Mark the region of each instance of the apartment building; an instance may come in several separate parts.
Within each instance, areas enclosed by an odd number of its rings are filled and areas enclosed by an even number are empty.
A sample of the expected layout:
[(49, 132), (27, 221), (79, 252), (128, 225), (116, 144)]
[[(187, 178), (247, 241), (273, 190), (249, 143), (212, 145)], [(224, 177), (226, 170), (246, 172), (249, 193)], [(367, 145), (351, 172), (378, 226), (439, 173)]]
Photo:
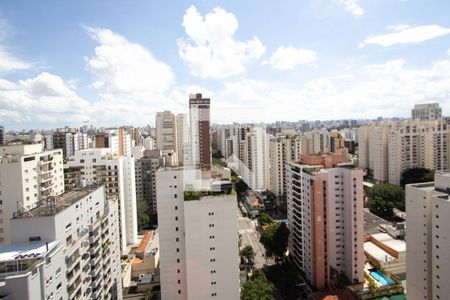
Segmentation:
[(66, 166), (69, 175), (74, 168), (80, 168), (80, 175), (81, 181), (88, 185), (100, 182), (104, 184), (105, 195), (109, 197), (112, 196), (117, 197), (119, 204), (120, 243), (122, 251), (125, 251), (126, 247), (137, 243), (137, 223), (136, 200), (135, 165), (135, 161), (133, 157), (129, 156), (122, 156), (108, 148), (97, 148), (77, 151), (74, 156), (70, 156)]
[(192, 158), (191, 163), (194, 166), (198, 166), (203, 170), (209, 170), (211, 167), (211, 146), (210, 123), (210, 98), (202, 98), (202, 94), (198, 93), (189, 95), (189, 105), (190, 127), (190, 139), (191, 145), (190, 149)]
[(201, 170), (189, 170), (185, 168), (174, 167), (161, 169), (157, 173), (157, 190), (160, 256), (161, 295), (163, 300), (190, 299), (200, 300), (205, 299), (239, 299), (239, 256), (237, 232), (237, 225), (236, 196), (229, 193), (232, 186), (231, 182), (208, 178)]
[(35, 144), (33, 145), (16, 145), (0, 146), (0, 246), (9, 245), (11, 242), (11, 235), (10, 220), (13, 216), (13, 212), (20, 210), (28, 210), (32, 209), (52, 196), (56, 196), (64, 193), (63, 162), (62, 150), (43, 151), (43, 144)]
[(165, 151), (176, 151), (177, 147), (177, 134), (176, 117), (172, 112), (168, 111), (158, 112), (156, 115), (156, 148)]
[(5, 131), (4, 126), (0, 126), (0, 146), (5, 145)]
[(269, 137), (265, 130), (266, 129), (256, 125), (252, 130), (245, 135), (245, 139), (241, 143), (241, 150), (240, 148), (241, 159), (239, 163), (239, 169), (238, 173), (252, 190), (255, 191), (265, 190), (270, 188), (269, 143)]
[(279, 134), (275, 137), (270, 137), (269, 148), (270, 172), (270, 189), (278, 197), (285, 195), (285, 188), (286, 180), (285, 176), (286, 164), (292, 161), (296, 161), (300, 159), (300, 155), (303, 153), (302, 148), (302, 136), (298, 135), (288, 136)]
[(177, 136), (176, 140), (177, 144), (176, 151), (178, 163), (183, 165), (185, 160), (189, 159), (186, 157), (190, 155), (189, 151), (190, 147), (190, 139), (189, 122), (187, 114), (181, 113), (183, 114), (177, 114), (176, 119), (176, 132)]
[(438, 103), (428, 103), (424, 104), (416, 104), (412, 110), (411, 111), (411, 119), (432, 120), (436, 120), (441, 118), (442, 116), (442, 109), (440, 108)]
[(118, 211), (117, 201), (105, 199), (103, 186), (90, 186), (85, 188), (54, 197), (45, 203), (28, 211), (17, 213), (11, 221), (12, 227), (12, 246), (0, 249), (0, 280), (5, 284), (0, 284), (0, 293), (8, 299), (122, 299), (120, 268), (119, 230), (116, 222)]
[(308, 281), (318, 289), (334, 286), (339, 274), (344, 273), (352, 283), (364, 282), (363, 215), (363, 171), (354, 168), (346, 162), (343, 156), (329, 155), (302, 155), (299, 161), (289, 163), (287, 169), (287, 190), (288, 218), (290, 233), (288, 242), (289, 252), (296, 266), (303, 271)]
[(389, 131), (389, 156), (388, 160), (389, 176), (389, 183), (396, 184), (400, 184), (402, 173), (411, 168), (425, 168), (440, 171), (447, 171), (449, 168), (449, 133), (447, 125), (441, 119), (434, 121), (410, 120), (399, 123), (393, 125)]
[(375, 126), (369, 128), (368, 137), (369, 141), (369, 168), (373, 177), (375, 181), (383, 183), (388, 181), (389, 177), (388, 161), (389, 153), (388, 142), (389, 128), (386, 126)]
[(407, 217), (406, 221), (407, 235), (406, 242), (408, 251), (406, 253), (406, 261), (407, 289), (408, 299), (414, 300), (433, 299), (447, 299), (450, 294), (450, 287), (448, 281), (450, 266), (450, 255), (448, 251), (450, 248), (450, 225), (449, 221), (450, 213), (450, 173), (436, 173), (435, 178), (435, 182), (427, 183), (411, 184), (406, 186), (406, 211)]
[(164, 164), (162, 155), (161, 150), (145, 150), (142, 158), (138, 159), (136, 162), (136, 198), (144, 200), (148, 205), (150, 210), (150, 214), (157, 214), (156, 182), (156, 173), (159, 168)]

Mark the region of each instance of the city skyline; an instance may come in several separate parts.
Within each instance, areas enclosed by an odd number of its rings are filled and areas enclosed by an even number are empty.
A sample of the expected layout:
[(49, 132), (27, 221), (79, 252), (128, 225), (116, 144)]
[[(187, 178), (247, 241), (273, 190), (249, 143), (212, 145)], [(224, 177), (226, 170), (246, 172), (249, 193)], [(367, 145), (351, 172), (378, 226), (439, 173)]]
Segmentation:
[(450, 22), (445, 14), (450, 5), (444, 1), (430, 1), (423, 3), (408, 1), (383, 1), (375, 3), (353, 0), (290, 2), (281, 7), (268, 1), (258, 4), (258, 11), (253, 10), (255, 2), (196, 1), (180, 4), (138, 1), (129, 6), (120, 1), (113, 3), (97, 1), (53, 5), (50, 1), (31, 3), (23, 1), (4, 3), (0, 9), (0, 122), (6, 129), (47, 128), (78, 126), (87, 120), (99, 126), (138, 125), (153, 124), (157, 111), (170, 110), (176, 113), (186, 113), (186, 95), (199, 92), (212, 100), (211, 119), (214, 123), (314, 120), (360, 119), (382, 117), (408, 117), (411, 107), (416, 103), (437, 102), (447, 112), (450, 108), (448, 98), (450, 94)]

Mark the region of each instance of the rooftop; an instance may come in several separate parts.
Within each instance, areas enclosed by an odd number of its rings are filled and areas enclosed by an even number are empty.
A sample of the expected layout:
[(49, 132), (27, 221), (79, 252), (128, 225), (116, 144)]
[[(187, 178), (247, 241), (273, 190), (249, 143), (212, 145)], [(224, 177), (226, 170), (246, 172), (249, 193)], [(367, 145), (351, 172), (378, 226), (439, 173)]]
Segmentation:
[(391, 237), (389, 234), (385, 233), (375, 233), (377, 234), (372, 234), (371, 237), (384, 244), (398, 252), (405, 252), (406, 250), (406, 242), (402, 240), (398, 240)]
[(55, 215), (66, 208), (100, 188), (101, 185), (94, 184), (83, 188), (70, 191), (58, 196), (54, 196), (49, 198), (46, 202), (27, 212), (23, 211), (14, 214), (15, 219), (35, 217), (42, 217), (51, 216)]
[[(4, 262), (22, 259), (39, 258), (44, 257), (46, 253), (50, 251), (60, 243), (57, 241), (47, 242), (33, 242), (0, 247), (0, 262)], [(48, 243), (48, 249), (46, 248)]]
[(396, 258), (391, 255), (381, 248), (377, 246), (377, 245), (370, 241), (364, 243), (364, 251), (377, 260), (381, 262), (387, 262), (394, 261)]

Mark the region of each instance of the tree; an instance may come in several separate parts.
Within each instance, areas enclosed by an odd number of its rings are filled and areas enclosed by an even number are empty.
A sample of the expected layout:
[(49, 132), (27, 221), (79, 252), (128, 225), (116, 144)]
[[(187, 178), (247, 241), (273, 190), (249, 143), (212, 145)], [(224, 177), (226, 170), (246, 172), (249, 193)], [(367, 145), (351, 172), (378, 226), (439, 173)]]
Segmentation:
[(407, 170), (406, 170), (402, 173), (401, 186), (405, 186), (406, 184), (417, 183), (430, 182), (434, 181), (434, 171), (424, 168), (412, 168)]
[(252, 247), (253, 246), (248, 245), (244, 247), (240, 252), (241, 257), (245, 259), (248, 263), (252, 262), (256, 254), (255, 253)]
[(147, 202), (142, 199), (137, 199), (137, 212), (138, 224), (138, 228), (141, 228), (149, 223), (150, 219), (149, 213), (148, 211), (149, 207), (147, 203)]
[(269, 225), (273, 224), (274, 222), (272, 218), (267, 214), (265, 213), (261, 213), (258, 217), (258, 221), (260, 226)]
[(404, 189), (400, 186), (388, 184), (378, 184), (367, 190), (366, 193), (369, 199), (367, 205), (371, 212), (381, 217), (391, 217), (393, 214), (392, 208), (396, 208), (402, 211), (405, 211)]
[(284, 222), (280, 222), (272, 225), (262, 232), (260, 239), (260, 241), (264, 246), (266, 250), (266, 257), (274, 257), (277, 261), (281, 261), (285, 258), (285, 254), (287, 250), (288, 242), (289, 230)]
[(272, 295), (274, 288), (272, 283), (268, 282), (263, 272), (259, 270), (256, 270), (251, 277), (249, 281), (248, 281), (242, 286), (241, 295), (241, 300), (252, 300), (256, 299), (261, 300), (273, 300), (274, 298)]
[[(299, 282), (300, 274), (293, 263), (289, 260), (286, 260), (281, 263), (275, 264), (267, 267), (266, 275), (268, 280), (273, 283), (275, 287), (280, 293), (284, 299), (299, 299), (299, 291), (297, 285)], [(304, 299), (301, 296), (300, 299)]]

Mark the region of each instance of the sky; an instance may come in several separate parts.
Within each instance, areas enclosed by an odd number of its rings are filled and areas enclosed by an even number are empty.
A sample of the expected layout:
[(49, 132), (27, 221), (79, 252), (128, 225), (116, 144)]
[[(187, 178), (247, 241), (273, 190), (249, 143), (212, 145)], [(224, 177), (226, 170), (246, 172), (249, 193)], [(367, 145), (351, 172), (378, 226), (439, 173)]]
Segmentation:
[(386, 117), (408, 117), (415, 103), (438, 102), (447, 116), (450, 110), (450, 0), (297, 0), (275, 1), (261, 0), (195, 1), (139, 0), (68, 0), (12, 1), (0, 0), (0, 124), (8, 129), (53, 128), (65, 126), (81, 126), (86, 120), (95, 126), (153, 125), (156, 111), (170, 110), (176, 113), (188, 112), (188, 94), (199, 92), (211, 99), (212, 121), (216, 123), (351, 119)]

